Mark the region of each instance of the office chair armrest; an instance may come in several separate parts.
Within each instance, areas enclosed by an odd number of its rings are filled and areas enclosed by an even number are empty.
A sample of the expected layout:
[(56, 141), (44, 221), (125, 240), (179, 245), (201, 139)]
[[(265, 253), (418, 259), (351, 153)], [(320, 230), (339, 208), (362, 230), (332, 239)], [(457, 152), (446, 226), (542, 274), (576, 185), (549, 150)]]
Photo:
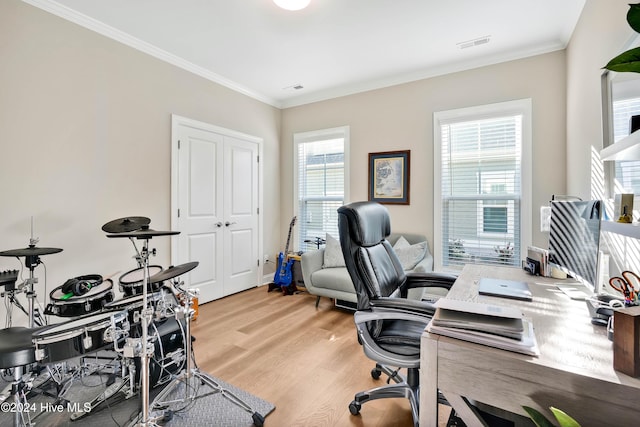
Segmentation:
[(424, 323), (426, 328), (426, 326), (431, 320), (431, 315), (427, 315), (426, 313), (421, 314), (417, 312), (413, 312), (405, 310), (382, 308), (371, 308), (370, 310), (362, 311), (356, 311), (354, 314), (354, 321), (356, 325), (364, 325), (370, 322), (378, 320), (399, 320), (419, 322)]
[(375, 300), (370, 301), (370, 304), (372, 311), (377, 311), (386, 310), (390, 311), (410, 313), (431, 318), (435, 312), (435, 306), (431, 303), (423, 301), (413, 300), (401, 298), (380, 298)]
[(434, 287), (449, 289), (451, 288), (457, 278), (456, 275), (441, 273), (426, 272), (424, 273), (406, 273), (407, 278), (405, 284), (407, 290), (415, 288)]

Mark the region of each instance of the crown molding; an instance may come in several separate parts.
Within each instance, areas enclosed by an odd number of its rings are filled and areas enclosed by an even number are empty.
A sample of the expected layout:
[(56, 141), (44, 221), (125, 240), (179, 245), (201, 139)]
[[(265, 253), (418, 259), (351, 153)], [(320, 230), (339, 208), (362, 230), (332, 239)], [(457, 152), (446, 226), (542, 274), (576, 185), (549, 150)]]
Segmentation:
[(251, 90), (237, 83), (161, 49), (149, 43), (134, 37), (126, 33), (78, 12), (53, 0), (21, 0), (24, 2), (45, 11), (116, 41), (192, 73), (213, 82), (272, 106), (281, 108), (281, 103), (275, 100)]
[(502, 53), (484, 56), (471, 60), (448, 64), (441, 66), (433, 66), (410, 73), (351, 84), (319, 91), (306, 95), (302, 95), (286, 99), (281, 102), (280, 108), (285, 109), (361, 93), (390, 87), (455, 73), (467, 71), (479, 68), (527, 58), (565, 49), (567, 44), (557, 43), (551, 43), (544, 46), (525, 49), (518, 52)]

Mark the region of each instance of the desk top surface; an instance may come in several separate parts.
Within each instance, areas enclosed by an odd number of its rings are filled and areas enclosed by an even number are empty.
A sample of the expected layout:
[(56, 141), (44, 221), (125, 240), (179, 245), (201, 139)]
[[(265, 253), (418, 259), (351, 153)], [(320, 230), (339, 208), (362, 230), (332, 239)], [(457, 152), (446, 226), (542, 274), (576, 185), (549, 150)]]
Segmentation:
[[(466, 265), (446, 297), (450, 299), (473, 301), (497, 305), (506, 305), (520, 308), (526, 317), (532, 320), (540, 352), (540, 357), (532, 357), (510, 352), (514, 357), (526, 359), (533, 363), (602, 379), (608, 381), (625, 384), (640, 388), (640, 379), (630, 377), (613, 369), (613, 343), (607, 339), (605, 327), (592, 325), (587, 306), (584, 301), (572, 300), (558, 289), (557, 285), (567, 281), (528, 275), (522, 270), (515, 268), (475, 265)], [(531, 302), (482, 295), (478, 295), (478, 282), (481, 277), (491, 277), (500, 279), (524, 281), (528, 283), (533, 295)], [(464, 343), (464, 345), (477, 346), (478, 344)], [(504, 351), (487, 348), (488, 351)], [(451, 340), (451, 338), (439, 337), (441, 339)]]

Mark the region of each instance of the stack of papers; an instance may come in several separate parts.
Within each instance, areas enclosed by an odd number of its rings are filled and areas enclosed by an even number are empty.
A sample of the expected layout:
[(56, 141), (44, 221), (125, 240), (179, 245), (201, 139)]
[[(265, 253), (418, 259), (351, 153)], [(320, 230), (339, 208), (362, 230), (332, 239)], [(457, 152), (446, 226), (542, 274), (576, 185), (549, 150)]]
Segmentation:
[(427, 327), (428, 332), (529, 355), (540, 355), (535, 337), (532, 323), (522, 315), (520, 311), (514, 308), (473, 302), (447, 299), (441, 299), (435, 304), (437, 308), (432, 320)]

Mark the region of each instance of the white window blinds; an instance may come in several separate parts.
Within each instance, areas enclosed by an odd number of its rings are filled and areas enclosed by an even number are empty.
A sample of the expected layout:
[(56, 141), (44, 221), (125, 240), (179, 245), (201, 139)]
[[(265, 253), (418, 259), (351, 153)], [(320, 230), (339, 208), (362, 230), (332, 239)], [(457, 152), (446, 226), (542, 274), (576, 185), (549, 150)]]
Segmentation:
[(518, 266), (520, 262), (521, 244), (521, 192), (522, 114), (469, 120), (462, 118), (440, 124), (441, 174), (440, 178), (441, 192), (441, 243), (442, 266), (458, 268), (467, 263), (475, 263)]
[(337, 132), (327, 132), (313, 133), (295, 136), (297, 151), (297, 192), (296, 196), (298, 217), (298, 248), (305, 250), (317, 249), (316, 242), (317, 238), (324, 239), (327, 233), (338, 239), (338, 224), (337, 209), (345, 203), (345, 149), (346, 139), (345, 130)]

